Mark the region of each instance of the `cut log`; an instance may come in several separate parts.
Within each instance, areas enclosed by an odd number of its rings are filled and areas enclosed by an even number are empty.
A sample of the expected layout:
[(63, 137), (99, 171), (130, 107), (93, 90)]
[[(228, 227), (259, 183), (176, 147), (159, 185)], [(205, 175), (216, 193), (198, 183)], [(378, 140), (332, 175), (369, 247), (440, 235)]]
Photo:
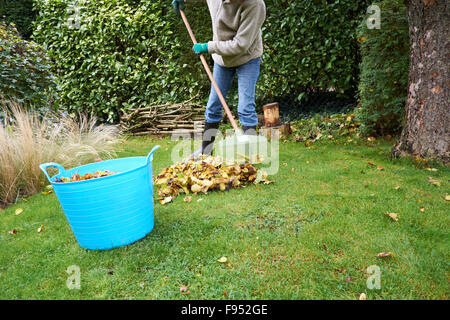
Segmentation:
[(265, 127), (276, 127), (281, 125), (279, 118), (279, 107), (277, 102), (273, 102), (275, 103), (268, 104), (263, 107), (264, 113)]
[(265, 126), (260, 128), (260, 134), (270, 139), (275, 137), (277, 136), (281, 139), (289, 137), (288, 136), (291, 132), (290, 124), (288, 123), (282, 123), (281, 125), (274, 127), (269, 127)]

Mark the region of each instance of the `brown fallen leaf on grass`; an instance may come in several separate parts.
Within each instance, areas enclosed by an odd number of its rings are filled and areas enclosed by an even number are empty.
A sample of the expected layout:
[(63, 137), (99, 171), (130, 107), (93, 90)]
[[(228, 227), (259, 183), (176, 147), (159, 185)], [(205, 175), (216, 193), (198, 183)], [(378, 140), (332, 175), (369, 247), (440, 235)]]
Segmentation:
[(446, 201), (450, 201), (450, 195), (447, 194), (444, 198)]
[(392, 213), (386, 212), (385, 215), (389, 217), (393, 220), (397, 222), (398, 222), (398, 214), (396, 213)]
[(183, 199), (185, 200), (183, 201), (188, 203), (192, 201), (192, 197), (191, 196), (187, 196)]
[(168, 203), (172, 202), (173, 198), (172, 196), (168, 196), (170, 197), (166, 197), (158, 199), (161, 204), (164, 205), (167, 203)]
[(183, 286), (179, 288), (180, 292), (184, 293), (188, 292), (188, 287), (187, 286)]
[(42, 230), (43, 232), (44, 226), (42, 223), (41, 225), (37, 230), (38, 233), (41, 233)]
[(21, 208), (19, 208), (15, 210), (15, 215), (20, 215), (23, 211), (23, 209)]
[(373, 163), (374, 162), (369, 161), (368, 160), (367, 165), (375, 167), (377, 165)]
[(383, 253), (379, 253), (378, 252), (377, 257), (383, 258), (384, 257), (393, 256), (393, 253), (391, 252), (381, 252)]
[(227, 258), (224, 256), (219, 259), (217, 261), (221, 263), (226, 263), (227, 262)]
[(401, 186), (399, 185), (398, 184), (395, 188), (395, 190), (399, 190)]
[(427, 179), (431, 184), (439, 187), (441, 185), (439, 181), (434, 179), (435, 178), (429, 177)]

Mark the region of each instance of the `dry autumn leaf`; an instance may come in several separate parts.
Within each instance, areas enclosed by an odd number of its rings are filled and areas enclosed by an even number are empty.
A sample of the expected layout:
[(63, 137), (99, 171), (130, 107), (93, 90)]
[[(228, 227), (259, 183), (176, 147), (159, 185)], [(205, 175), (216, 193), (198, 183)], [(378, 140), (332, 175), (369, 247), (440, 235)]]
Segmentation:
[(21, 208), (19, 208), (15, 210), (15, 215), (20, 215), (23, 211), (23, 209)]
[(227, 262), (227, 258), (223, 256), (224, 257), (221, 257), (220, 259), (216, 260), (221, 263), (226, 263)]
[(446, 195), (444, 199), (447, 201), (450, 201), (450, 195)]
[(377, 165), (373, 163), (374, 162), (369, 161), (368, 160), (367, 165), (375, 167)]
[(377, 257), (384, 257), (393, 256), (393, 253), (391, 252), (381, 252), (383, 253), (379, 253), (378, 252)]
[(393, 220), (397, 222), (398, 222), (398, 214), (396, 213), (392, 213), (386, 212), (385, 215), (389, 217)]
[(192, 197), (191, 196), (187, 196), (183, 199), (185, 200), (183, 201), (188, 203), (192, 201)]
[(174, 197), (168, 196), (170, 197), (166, 197), (159, 199), (159, 201), (162, 205), (166, 205), (164, 204), (168, 203), (172, 202), (173, 198)]
[(440, 186), (440, 182), (431, 177), (428, 177), (427, 179), (431, 184), (439, 187)]
[(397, 185), (395, 188), (395, 190), (399, 190), (401, 186)]

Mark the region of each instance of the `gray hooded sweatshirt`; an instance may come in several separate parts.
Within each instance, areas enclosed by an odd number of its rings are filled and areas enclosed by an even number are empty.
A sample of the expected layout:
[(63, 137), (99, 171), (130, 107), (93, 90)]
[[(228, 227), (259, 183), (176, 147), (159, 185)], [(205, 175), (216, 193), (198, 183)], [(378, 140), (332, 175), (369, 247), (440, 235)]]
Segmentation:
[(208, 42), (208, 52), (211, 53), (215, 62), (222, 66), (231, 67), (242, 65), (251, 60), (260, 57), (263, 52), (262, 36), (261, 29), (266, 16), (266, 7), (263, 0), (246, 0), (240, 1), (236, 0), (233, 4), (230, 0), (206, 0), (212, 20), (213, 36), (213, 40)]

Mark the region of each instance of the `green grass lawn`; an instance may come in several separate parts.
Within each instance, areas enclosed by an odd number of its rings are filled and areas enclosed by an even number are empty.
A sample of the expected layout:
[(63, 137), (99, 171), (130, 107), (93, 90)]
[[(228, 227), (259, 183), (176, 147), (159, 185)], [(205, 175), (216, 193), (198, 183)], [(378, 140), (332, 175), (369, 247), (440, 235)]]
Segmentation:
[[(191, 203), (185, 203), (180, 195), (174, 202), (163, 206), (155, 201), (155, 228), (147, 237), (129, 246), (103, 251), (90, 251), (79, 247), (54, 194), (33, 196), (0, 212), (0, 299), (357, 299), (363, 291), (369, 299), (447, 299), (449, 288), (449, 203), (444, 199), (449, 190), (450, 169), (435, 164), (425, 165), (438, 169), (434, 172), (420, 168), (411, 160), (388, 160), (392, 142), (381, 141), (370, 147), (361, 142), (349, 144), (326, 142), (305, 147), (304, 143), (288, 142), (280, 144), (280, 173), (270, 178), (276, 182), (270, 185), (253, 185), (242, 189), (198, 195)], [(154, 175), (170, 164), (170, 150), (175, 143), (167, 139), (132, 138), (119, 145), (119, 157), (146, 155), (155, 143), (163, 147), (154, 154)], [(73, 264), (81, 268), (81, 290), (69, 290), (66, 285), (68, 275), (65, 270)], [(368, 266), (377, 265), (381, 272), (381, 290), (366, 288)], [(399, 214), (398, 223), (386, 216), (386, 211)], [(392, 257), (378, 258), (378, 252), (393, 252)], [(437, 179), (441, 186), (432, 185), (426, 177)], [(188, 286), (188, 295), (180, 292), (181, 286)], [(7, 232), (13, 229), (23, 229), (13, 236)], [(23, 213), (15, 215), (16, 208), (23, 208)], [(42, 223), (45, 229), (38, 234), (37, 229)], [(224, 255), (227, 259), (226, 263), (217, 262)], [(369, 161), (385, 170), (368, 165)]]

